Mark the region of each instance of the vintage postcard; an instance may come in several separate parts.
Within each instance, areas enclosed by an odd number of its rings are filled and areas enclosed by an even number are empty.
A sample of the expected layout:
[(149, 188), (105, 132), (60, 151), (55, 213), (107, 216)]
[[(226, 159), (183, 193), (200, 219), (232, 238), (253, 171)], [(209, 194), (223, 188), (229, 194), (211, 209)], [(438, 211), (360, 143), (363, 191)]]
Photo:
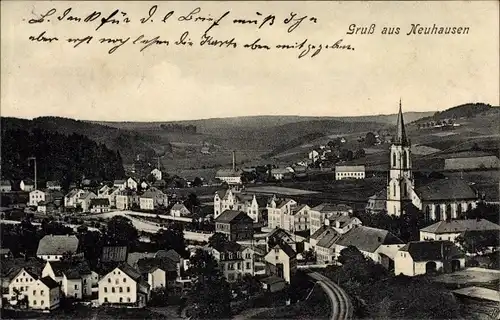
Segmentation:
[(500, 221), (500, 139), (499, 1), (1, 1), (1, 66), (0, 235), (1, 319), (500, 319)]

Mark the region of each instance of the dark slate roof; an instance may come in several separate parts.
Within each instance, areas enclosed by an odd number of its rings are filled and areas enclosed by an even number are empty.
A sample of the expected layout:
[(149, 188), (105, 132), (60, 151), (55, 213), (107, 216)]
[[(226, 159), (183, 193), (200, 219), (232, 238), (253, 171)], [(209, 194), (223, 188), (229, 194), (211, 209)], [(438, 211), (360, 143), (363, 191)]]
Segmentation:
[(77, 237), (73, 235), (46, 235), (40, 240), (37, 251), (37, 255), (60, 255), (66, 252), (76, 253), (78, 247), (79, 241)]
[(259, 281), (261, 282), (270, 285), (277, 284), (275, 283), (285, 282), (285, 280), (279, 277), (275, 276), (270, 276), (265, 278), (264, 278)]
[(375, 252), (380, 245), (403, 244), (403, 241), (398, 238), (394, 235), (386, 230), (374, 228), (363, 226), (357, 226), (341, 236), (341, 237), (336, 243), (345, 247), (349, 246), (353, 246), (357, 248), (361, 251), (370, 252)]
[(127, 261), (127, 247), (125, 246), (104, 246), (102, 250), (101, 258), (101, 262), (112, 262), (110, 261), (119, 262), (123, 262)]
[(220, 252), (225, 252), (223, 253), (230, 252), (237, 252), (243, 250), (242, 246), (236, 242), (232, 241), (228, 241), (224, 242), (218, 243), (212, 248)]
[(424, 185), (416, 188), (417, 193), (421, 199), (426, 201), (435, 200), (446, 200), (469, 199), (476, 199), (477, 197), (476, 193), (464, 180), (460, 179), (439, 179)]
[(401, 248), (400, 251), (404, 251), (409, 253), (414, 261), (443, 260), (446, 256), (448, 259), (455, 258), (460, 258), (465, 256), (463, 252), (455, 245), (449, 241), (417, 241), (413, 242), (410, 242)]
[(225, 177), (237, 177), (241, 176), (242, 172), (241, 170), (237, 169), (238, 170), (228, 169), (219, 169), (216, 174), (216, 178)]
[(221, 190), (217, 190), (216, 192), (222, 200), (225, 197), (228, 191), (227, 189), (223, 189)]
[(94, 198), (90, 200), (90, 205), (93, 206), (108, 206), (110, 205), (109, 200), (108, 198)]
[(145, 258), (139, 260), (137, 266), (138, 264), (138, 271), (142, 274), (152, 272), (158, 268), (159, 269), (166, 271), (177, 271), (177, 266), (174, 262), (167, 258)]
[(245, 213), (240, 211), (232, 210), (225, 210), (220, 216), (216, 218), (215, 222), (224, 223), (230, 223), (243, 220), (252, 221), (253, 223), (253, 220)]
[(310, 239), (318, 239), (322, 234), (326, 232), (328, 228), (328, 226), (323, 225), (310, 236)]
[(312, 208), (311, 210), (327, 213), (330, 212), (338, 212), (336, 211), (347, 212), (353, 209), (352, 208), (352, 207), (342, 204), (337, 204), (323, 203), (319, 205)]
[(330, 228), (325, 231), (325, 232), (322, 238), (317, 242), (317, 246), (319, 246), (325, 248), (329, 248), (340, 239), (340, 234), (334, 230)]
[(51, 289), (59, 287), (59, 284), (49, 276), (45, 276), (47, 277), (40, 278), (40, 281), (46, 285), (49, 289)]
[(155, 254), (156, 253), (147, 252), (141, 253), (143, 252), (131, 252), (133, 253), (129, 253), (127, 259), (127, 264), (135, 268), (136, 267), (139, 260), (145, 258), (154, 258)]
[(440, 221), (431, 225), (421, 229), (420, 231), (439, 234), (442, 233), (458, 233), (466, 231), (475, 231), (496, 230), (500, 230), (500, 225), (494, 223), (484, 219), (476, 220), (478, 219), (467, 219), (465, 220), (458, 220), (444, 221)]
[(296, 257), (296, 252), (293, 250), (294, 249), (287, 244), (285, 243), (280, 243), (275, 246), (272, 248), (279, 248), (285, 252), (289, 258), (293, 258)]
[(0, 180), (0, 185), (3, 186), (11, 186), (11, 181), (7, 180)]
[(91, 271), (88, 262), (84, 260), (74, 263), (70, 263), (59, 261), (48, 262), (50, 265), (56, 276), (62, 276), (64, 273), (68, 279), (78, 279), (85, 275), (91, 274)]
[(12, 279), (12, 277), (16, 276), (19, 271), (24, 268), (25, 270), (29, 271), (34, 274), (41, 274), (43, 269), (44, 265), (39, 259), (33, 258), (29, 258), (26, 260), (23, 258), (16, 258), (12, 259), (0, 259), (0, 274), (2, 278)]

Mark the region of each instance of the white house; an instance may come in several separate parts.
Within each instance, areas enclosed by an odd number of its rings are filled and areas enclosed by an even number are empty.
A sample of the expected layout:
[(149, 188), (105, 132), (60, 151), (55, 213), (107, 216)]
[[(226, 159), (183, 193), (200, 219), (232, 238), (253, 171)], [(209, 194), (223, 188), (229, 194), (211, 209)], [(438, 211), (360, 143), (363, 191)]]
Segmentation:
[(125, 180), (115, 180), (113, 186), (119, 188), (121, 190), (125, 190), (127, 187), (127, 181)]
[(265, 256), (264, 259), (266, 263), (266, 273), (277, 276), (284, 279), (288, 283), (290, 283), (293, 276), (296, 272), (297, 268), (296, 252), (288, 245), (285, 243), (275, 245)]
[(47, 181), (46, 183), (46, 187), (48, 190), (61, 191), (62, 188), (60, 183), (57, 181)]
[(335, 204), (323, 203), (314, 207), (309, 210), (310, 213), (309, 218), (310, 219), (309, 224), (310, 228), (309, 228), (311, 236), (313, 234), (325, 224), (325, 220), (332, 217), (337, 216), (348, 216), (353, 213), (353, 209), (349, 206), (341, 204)]
[(212, 254), (217, 261), (225, 277), (229, 282), (233, 282), (239, 279), (241, 279), (244, 274), (254, 275), (254, 266), (253, 251), (233, 241), (223, 243), (217, 244), (210, 250)]
[(9, 287), (9, 294), (11, 302), (15, 304), (18, 301), (23, 299), (28, 296), (29, 292), (31, 288), (38, 278), (36, 274), (26, 268), (22, 268), (12, 279), (9, 284), (8, 289)]
[(127, 188), (136, 191), (138, 188), (138, 183), (134, 178), (130, 177), (129, 177), (126, 182), (126, 184)]
[(140, 203), (139, 203), (141, 211), (142, 210), (154, 210), (155, 206), (154, 203), (154, 199), (152, 196), (144, 195), (140, 197)]
[(494, 223), (484, 219), (468, 219), (462, 220), (439, 221), (427, 227), (420, 229), (420, 241), (431, 240), (447, 240), (455, 242), (456, 238), (466, 231), (485, 232), (500, 232), (500, 225)]
[(44, 191), (40, 190), (34, 190), (29, 193), (29, 200), (28, 205), (31, 206), (37, 206), (39, 202), (44, 201), (45, 203), (46, 199), (46, 194)]
[(366, 166), (363, 165), (359, 166), (336, 166), (335, 169), (335, 174), (336, 180), (353, 179), (365, 179), (365, 167)]
[(310, 159), (313, 163), (317, 162), (320, 158), (320, 155), (318, 151), (314, 150), (312, 150), (308, 155), (308, 159)]
[(340, 216), (333, 216), (329, 218), (325, 219), (325, 225), (329, 226), (339, 233), (339, 234), (343, 234), (347, 232), (353, 228), (357, 226), (362, 226), (362, 222), (358, 219), (359, 218), (342, 215)]
[(165, 288), (171, 286), (175, 283), (177, 279), (180, 279), (180, 271), (177, 264), (173, 261), (166, 257), (160, 257), (156, 254), (154, 258), (147, 258), (139, 259), (137, 263), (137, 271), (142, 275), (143, 279), (147, 279), (147, 283), (149, 284), (151, 290), (159, 288)]
[(53, 310), (60, 306), (60, 291), (59, 284), (49, 277), (40, 278), (35, 274), (23, 267), (12, 280), (9, 285), (9, 291), (10, 303), (15, 305), (24, 299), (27, 299), (28, 304), (28, 308), (32, 309), (47, 310)]
[(237, 185), (242, 184), (242, 181), (241, 176), (243, 172), (239, 169), (222, 169), (216, 172), (216, 179), (218, 179), (230, 185)]
[(93, 192), (89, 191), (85, 191), (85, 192), (81, 194), (77, 200), (77, 205), (78, 207), (79, 205), (83, 212), (89, 212), (90, 210), (90, 208), (91, 200), (97, 197)]
[(151, 175), (155, 178), (156, 181), (161, 180), (162, 180), (162, 171), (157, 168), (156, 168), (151, 171)]
[(64, 200), (64, 206), (67, 208), (71, 207), (75, 207), (78, 205), (81, 194), (82, 196), (85, 192), (85, 190), (81, 189), (72, 189), (72, 190), (68, 192), (69, 193), (65, 195)]
[(7, 180), (0, 180), (0, 192), (8, 192), (12, 191), (12, 186), (11, 181)]
[(92, 294), (92, 273), (88, 264), (85, 260), (72, 264), (66, 262), (56, 261), (48, 261), (42, 271), (42, 277), (49, 277), (53, 279), (61, 285), (62, 294), (66, 297), (80, 300), (86, 297), (90, 297)]
[(285, 178), (286, 176), (291, 174), (292, 172), (293, 174), (293, 168), (291, 172), (290, 169), (286, 168), (273, 168), (270, 173), (273, 178), (277, 180), (281, 180)]
[(395, 258), (395, 275), (402, 275), (413, 276), (434, 273), (438, 271), (445, 272), (453, 272), (465, 268), (465, 254), (455, 245), (449, 241), (415, 241), (407, 244), (399, 250)]
[(26, 180), (22, 180), (20, 183), (20, 188), (22, 191), (29, 192), (34, 190), (34, 182), (28, 179)]
[(98, 213), (109, 212), (110, 210), (110, 206), (109, 199), (107, 198), (94, 198), (90, 200), (89, 208), (91, 213)]
[(78, 247), (79, 242), (78, 238), (74, 235), (45, 235), (39, 242), (37, 252), (37, 257), (43, 260), (48, 261), (60, 261), (64, 253), (70, 253), (76, 255)]
[(176, 217), (184, 217), (190, 215), (191, 213), (185, 206), (185, 205), (181, 203), (177, 203), (172, 207), (170, 211), (170, 215)]
[(297, 207), (297, 202), (292, 199), (280, 199), (273, 197), (267, 206), (268, 214), (268, 228), (281, 228), (285, 229), (285, 223), (284, 219), (285, 215), (291, 214), (292, 208)]
[(159, 189), (155, 187), (150, 187), (147, 191), (143, 193), (141, 197), (144, 198), (149, 198), (153, 199), (153, 207), (155, 208), (159, 206), (163, 206), (164, 207), (168, 206), (168, 196)]
[(224, 210), (235, 210), (244, 212), (257, 223), (262, 220), (262, 211), (265, 207), (265, 200), (264, 202), (254, 194), (247, 193), (237, 188), (228, 188), (230, 189), (216, 191), (214, 198), (214, 216), (215, 220)]
[(150, 293), (150, 286), (141, 276), (139, 272), (127, 264), (123, 263), (101, 278), (98, 283), (98, 301), (100, 305), (109, 304), (118, 304), (139, 307), (144, 307), (149, 299)]

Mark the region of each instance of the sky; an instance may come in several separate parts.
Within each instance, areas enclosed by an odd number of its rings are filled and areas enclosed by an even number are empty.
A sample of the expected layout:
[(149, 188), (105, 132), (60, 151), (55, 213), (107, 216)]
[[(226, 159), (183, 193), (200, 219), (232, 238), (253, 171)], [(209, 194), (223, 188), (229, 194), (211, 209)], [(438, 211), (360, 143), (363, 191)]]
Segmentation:
[[(32, 118), (40, 116), (58, 116), (86, 120), (115, 121), (162, 121), (258, 115), (349, 116), (396, 113), (401, 97), (404, 111), (438, 111), (469, 102), (484, 102), (499, 106), (499, 5), (498, 1), (366, 2), (149, 2), (145, 1), (97, 2), (57, 2), (1, 1), (1, 116)], [(197, 16), (218, 18), (231, 12), (206, 34), (218, 40), (235, 38), (238, 48), (199, 46), (202, 34), (213, 22), (203, 21), (178, 21), (180, 16), (186, 16), (197, 7), (202, 10)], [(311, 44), (332, 44), (340, 39), (355, 50), (323, 50), (311, 59), (311, 53), (299, 59), (299, 49), (279, 50), (273, 47), (278, 44), (293, 44), (306, 40)], [(412, 25), (433, 26), (470, 27), (467, 35), (407, 35)], [(72, 16), (84, 18), (95, 10), (102, 12), (102, 16), (93, 22), (58, 21), (57, 17), (70, 7)], [(129, 17), (130, 23), (106, 24), (96, 31), (100, 19), (117, 9), (121, 11), (114, 17)], [(131, 43), (142, 34), (147, 39), (169, 40), (169, 45), (153, 45), (140, 52), (141, 45)], [(233, 24), (234, 19), (263, 19), (269, 15), (275, 15), (274, 25)], [(347, 35), (351, 23), (360, 26), (376, 25), (374, 34)], [(297, 17), (307, 16), (295, 30), (288, 32), (284, 21), (293, 11)], [(131, 39), (112, 54), (107, 52), (114, 45), (98, 43), (101, 38), (125, 39)], [(274, 48), (270, 50), (252, 50), (242, 46), (258, 39)], [(194, 44), (190, 47), (173, 45), (186, 30)], [(91, 42), (74, 48), (65, 40), (93, 36)], [(45, 31), (45, 37), (57, 37), (59, 41), (45, 42), (30, 41), (30, 36), (36, 37)], [(54, 7), (57, 12), (40, 23), (27, 23), (31, 19), (37, 19)], [(401, 27), (398, 35), (381, 35), (382, 27)], [(151, 19), (142, 24), (139, 19), (147, 16), (151, 6), (157, 4), (157, 9)], [(160, 21), (170, 10), (175, 12), (164, 23)]]

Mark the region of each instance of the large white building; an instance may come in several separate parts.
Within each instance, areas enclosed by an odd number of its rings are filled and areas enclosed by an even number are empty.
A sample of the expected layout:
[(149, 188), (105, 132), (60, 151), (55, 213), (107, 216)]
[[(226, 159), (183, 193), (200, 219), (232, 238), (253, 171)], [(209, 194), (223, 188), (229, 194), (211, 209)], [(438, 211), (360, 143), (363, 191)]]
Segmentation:
[(365, 168), (364, 164), (359, 166), (336, 166), (335, 169), (335, 179), (337, 180), (354, 179), (365, 179)]
[(36, 254), (38, 258), (47, 261), (60, 261), (65, 253), (71, 253), (69, 254), (77, 255), (78, 246), (79, 242), (78, 238), (74, 235), (45, 235), (39, 242), (37, 252)]
[(88, 297), (92, 296), (92, 273), (88, 264), (85, 260), (83, 260), (73, 264), (59, 261), (47, 262), (42, 271), (42, 277), (49, 277), (51, 278), (60, 284), (62, 293), (65, 297), (79, 300)]
[(218, 217), (226, 210), (244, 211), (255, 223), (262, 221), (262, 211), (265, 207), (265, 201), (263, 201), (254, 194), (246, 193), (245, 191), (238, 188), (228, 188), (230, 189), (217, 191), (214, 196), (214, 220)]
[(285, 243), (280, 243), (271, 248), (269, 252), (265, 255), (264, 259), (266, 263), (266, 269), (267, 273), (283, 278), (286, 282), (290, 284), (291, 280), (296, 272), (297, 270), (297, 266), (296, 253), (290, 246)]
[(98, 301), (100, 305), (109, 304), (127, 305), (137, 307), (145, 307), (150, 296), (150, 286), (146, 281), (142, 279), (141, 274), (136, 270), (125, 263), (114, 269), (100, 279), (98, 283)]
[(420, 229), (420, 241), (444, 240), (448, 240), (452, 242), (455, 242), (457, 238), (465, 232), (480, 232), (484, 233), (493, 232), (500, 233), (500, 225), (494, 223), (484, 219), (468, 219), (464, 220), (439, 221), (427, 227)]
[(331, 218), (343, 216), (348, 216), (353, 213), (353, 209), (349, 206), (344, 204), (335, 204), (323, 203), (314, 207), (309, 210), (309, 226), (310, 234), (313, 234), (324, 225), (326, 220)]
[(60, 287), (58, 283), (50, 277), (44, 277), (40, 278), (32, 272), (24, 268), (22, 268), (12, 279), (9, 285), (9, 300), (11, 304), (16, 305), (26, 298), (28, 303), (28, 308), (42, 310), (52, 310), (58, 308), (60, 304)]

